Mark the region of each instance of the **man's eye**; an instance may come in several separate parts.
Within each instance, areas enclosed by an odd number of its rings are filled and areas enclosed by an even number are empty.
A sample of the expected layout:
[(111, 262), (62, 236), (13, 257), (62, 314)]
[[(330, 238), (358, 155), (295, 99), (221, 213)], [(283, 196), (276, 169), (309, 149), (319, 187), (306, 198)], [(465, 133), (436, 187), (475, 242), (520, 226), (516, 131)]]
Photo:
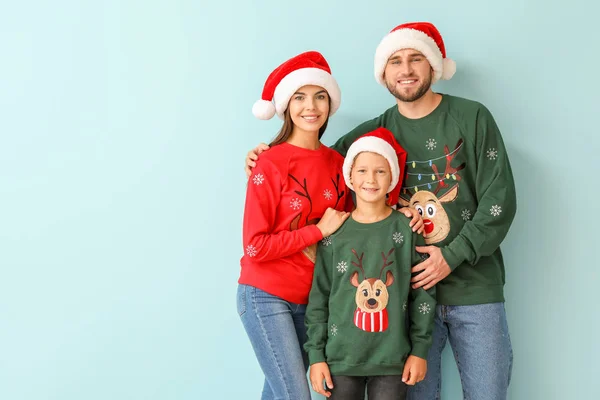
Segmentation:
[(322, 100), (326, 99), (326, 96), (324, 95), (319, 95), (317, 98), (317, 99)]

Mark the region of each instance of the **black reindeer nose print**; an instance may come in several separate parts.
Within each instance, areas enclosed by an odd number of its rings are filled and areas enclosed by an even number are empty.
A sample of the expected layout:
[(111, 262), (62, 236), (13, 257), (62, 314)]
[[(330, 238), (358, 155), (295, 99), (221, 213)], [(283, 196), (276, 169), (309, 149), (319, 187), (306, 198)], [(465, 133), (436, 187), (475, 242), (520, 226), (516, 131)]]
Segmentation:
[(367, 303), (371, 306), (373, 306), (377, 304), (377, 301), (375, 299), (371, 298), (367, 300)]

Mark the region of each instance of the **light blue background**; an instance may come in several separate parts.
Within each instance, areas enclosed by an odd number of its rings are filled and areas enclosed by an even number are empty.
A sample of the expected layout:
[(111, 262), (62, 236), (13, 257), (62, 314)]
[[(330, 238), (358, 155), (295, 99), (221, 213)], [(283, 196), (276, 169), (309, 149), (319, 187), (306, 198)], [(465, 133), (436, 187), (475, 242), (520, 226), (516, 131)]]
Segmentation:
[[(515, 355), (511, 400), (600, 399), (598, 358), (600, 329), (596, 300), (600, 264), (594, 250), (598, 228), (599, 165), (598, 110), (598, 7), (585, 0), (557, 1), (325, 1), (321, 2), (168, 0), (38, 1), (3, 2), (0, 23), (0, 399), (7, 400), (257, 399), (263, 379), (235, 310), (235, 292), (241, 253), (241, 225), (245, 188), (243, 160), (248, 149), (275, 136), (280, 120), (258, 121), (249, 112), (269, 72), (282, 61), (304, 50), (317, 49), (325, 54), (343, 91), (342, 107), (330, 123), (324, 142), (328, 144), (363, 120), (374, 117), (393, 104), (391, 96), (373, 79), (373, 53), (380, 39), (394, 26), (410, 20), (430, 20), (438, 26), (459, 69), (453, 80), (436, 85), (436, 90), (479, 100), (492, 110), (509, 150), (517, 184), (519, 207), (517, 217), (503, 247), (507, 268), (507, 309)], [(460, 399), (461, 389), (451, 352), (445, 352), (443, 398)]]

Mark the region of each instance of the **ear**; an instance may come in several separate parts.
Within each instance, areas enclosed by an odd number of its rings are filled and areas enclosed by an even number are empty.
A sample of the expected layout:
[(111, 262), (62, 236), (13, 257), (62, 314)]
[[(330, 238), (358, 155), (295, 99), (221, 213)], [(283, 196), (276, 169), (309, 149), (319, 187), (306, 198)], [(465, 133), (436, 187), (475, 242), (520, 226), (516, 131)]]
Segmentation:
[(447, 192), (442, 196), (438, 198), (439, 202), (442, 203), (451, 202), (455, 200), (458, 194), (458, 184), (457, 184), (453, 187)]
[(358, 277), (358, 272), (355, 271), (352, 275), (350, 280), (351, 284), (355, 287), (357, 287), (359, 286)]
[(390, 286), (393, 284), (394, 280), (394, 278), (392, 272), (388, 270), (386, 274), (386, 280), (385, 285), (389, 287)]

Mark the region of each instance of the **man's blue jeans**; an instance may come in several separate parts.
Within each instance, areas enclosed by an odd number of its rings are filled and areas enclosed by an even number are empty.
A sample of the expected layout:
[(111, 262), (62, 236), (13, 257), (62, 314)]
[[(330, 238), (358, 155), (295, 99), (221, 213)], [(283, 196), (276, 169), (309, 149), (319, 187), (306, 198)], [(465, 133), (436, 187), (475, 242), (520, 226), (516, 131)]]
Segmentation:
[[(245, 285), (239, 285), (237, 293), (237, 308), (243, 324), (265, 377), (261, 400), (310, 400), (310, 392), (306, 375), (308, 364), (307, 356), (302, 347), (306, 340), (306, 329), (304, 323), (306, 305), (302, 305), (291, 303), (251, 286)], [(248, 399), (254, 396), (248, 393)]]
[(508, 329), (504, 303), (493, 303), (469, 306), (437, 306), (433, 334), (433, 343), (428, 355), (428, 369), (426, 379), (409, 389), (408, 400), (440, 400), (441, 380), (441, 355), (447, 341), (450, 341), (460, 376), (465, 400), (506, 400), (511, 375), (513, 355)]

